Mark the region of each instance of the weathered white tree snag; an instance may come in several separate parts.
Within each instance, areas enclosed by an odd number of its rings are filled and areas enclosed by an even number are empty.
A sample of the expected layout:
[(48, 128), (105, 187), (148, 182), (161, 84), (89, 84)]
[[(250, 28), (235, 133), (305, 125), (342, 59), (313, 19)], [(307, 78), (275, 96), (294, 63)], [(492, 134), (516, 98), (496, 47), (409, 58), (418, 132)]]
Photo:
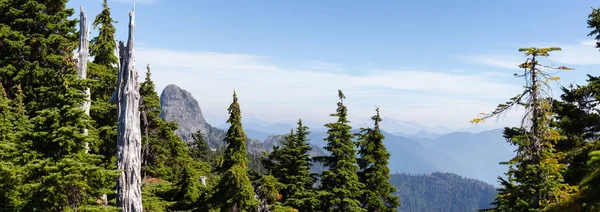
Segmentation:
[[(80, 8), (80, 37), (77, 63), (78, 75), (79, 79), (87, 79), (87, 63), (89, 55), (89, 29), (87, 21), (87, 15), (82, 5)], [(90, 95), (90, 89), (89, 87), (85, 89), (86, 99), (83, 103), (82, 106), (83, 109), (88, 116), (90, 115), (91, 98)], [(84, 147), (87, 154), (89, 148), (88, 143), (84, 143)], [(84, 135), (88, 136), (88, 129), (84, 129)]]
[(207, 177), (203, 176), (201, 176), (200, 179), (203, 186), (206, 187), (206, 183)]
[(120, 62), (118, 80), (116, 91), (112, 95), (111, 102), (116, 103), (118, 108), (117, 135), (117, 169), (123, 171), (121, 175), (117, 180), (116, 202), (123, 212), (143, 212), (141, 190), (141, 140), (140, 117), (139, 104), (140, 96), (139, 92), (138, 73), (135, 68), (134, 51), (134, 26), (135, 8), (129, 12), (129, 33), (126, 47), (123, 42), (119, 42), (118, 57)]

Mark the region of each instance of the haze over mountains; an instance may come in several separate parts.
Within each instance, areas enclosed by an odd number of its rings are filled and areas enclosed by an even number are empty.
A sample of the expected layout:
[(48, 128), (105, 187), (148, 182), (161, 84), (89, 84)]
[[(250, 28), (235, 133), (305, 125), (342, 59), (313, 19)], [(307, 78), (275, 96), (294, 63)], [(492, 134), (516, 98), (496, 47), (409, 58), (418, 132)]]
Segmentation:
[[(422, 138), (435, 138), (453, 132), (464, 132), (477, 133), (494, 129), (483, 125), (473, 125), (469, 127), (456, 130), (453, 130), (445, 126), (429, 127), (422, 125), (415, 121), (402, 121), (389, 117), (383, 117), (380, 123), (382, 129), (392, 134), (400, 136)], [(252, 115), (244, 115), (243, 119), (244, 129), (270, 134), (283, 133), (289, 132), (289, 129), (294, 128), (297, 120), (290, 121), (272, 122), (266, 121)], [(309, 120), (303, 120), (304, 124), (310, 127), (314, 131), (318, 131), (325, 132), (327, 129), (323, 126), (325, 123), (316, 122)], [(369, 119), (367, 120), (351, 120), (351, 124), (353, 128), (358, 129), (362, 127), (371, 127), (373, 122)], [(212, 121), (217, 123), (216, 128), (227, 129), (229, 126), (225, 121), (215, 117), (211, 117)], [(465, 120), (467, 123), (469, 120)]]
[[(384, 118), (381, 124), (385, 138), (384, 142), (391, 155), (389, 166), (392, 173), (427, 174), (434, 172), (448, 172), (475, 179), (494, 185), (498, 185), (496, 178), (505, 172), (506, 167), (499, 165), (499, 161), (505, 161), (511, 158), (514, 148), (507, 143), (502, 136), (502, 129), (485, 130), (481, 127), (474, 127), (470, 130), (478, 133), (466, 132), (449, 132), (447, 128), (440, 127), (436, 129), (431, 129), (421, 125), (414, 121), (398, 121), (391, 118)], [(222, 141), (229, 124), (217, 123), (212, 125), (205, 120), (197, 100), (188, 92), (175, 85), (168, 85), (161, 95), (161, 104), (163, 108), (162, 116), (168, 121), (175, 121), (179, 123), (179, 129), (175, 132), (187, 141), (191, 140), (190, 134), (199, 130), (204, 133), (212, 147), (216, 148), (223, 145)], [(269, 123), (251, 115), (243, 117), (243, 127), (249, 139), (248, 151), (254, 154), (258, 154), (263, 151), (270, 152), (273, 145), (278, 145), (282, 134), (289, 133), (291, 129), (295, 127), (295, 123), (291, 121), (287, 123)], [(303, 122), (310, 127), (310, 143), (314, 146), (311, 155), (328, 154), (320, 148), (325, 147), (326, 128), (321, 124), (308, 121)], [(355, 133), (361, 127), (372, 127), (372, 121), (357, 121), (352, 123)]]

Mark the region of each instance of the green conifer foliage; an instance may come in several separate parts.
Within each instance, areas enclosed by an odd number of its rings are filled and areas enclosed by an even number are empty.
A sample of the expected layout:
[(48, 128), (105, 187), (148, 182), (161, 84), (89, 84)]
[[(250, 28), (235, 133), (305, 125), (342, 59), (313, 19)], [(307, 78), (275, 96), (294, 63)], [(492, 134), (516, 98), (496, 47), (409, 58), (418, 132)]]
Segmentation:
[(231, 124), (224, 140), (228, 145), (223, 155), (221, 155), (217, 171), (222, 174), (218, 184), (215, 188), (218, 190), (212, 196), (213, 200), (211, 202), (215, 203), (215, 208), (219, 208), (223, 211), (257, 211), (259, 202), (254, 198), (255, 194), (253, 187), (248, 174), (248, 169), (247, 165), (248, 161), (246, 149), (246, 143), (247, 138), (242, 127), (241, 116), (241, 112), (236, 93), (234, 92), (233, 97), (233, 101), (228, 109), (230, 116), (227, 122)]
[[(562, 199), (560, 204), (548, 207), (546, 211), (596, 211), (600, 210), (600, 196), (597, 185), (600, 181), (600, 151), (600, 140), (598, 140), (600, 133), (600, 119), (598, 105), (600, 105), (600, 78), (588, 75), (588, 85), (575, 87), (572, 85), (568, 88), (563, 88), (564, 94), (560, 96), (563, 101), (555, 101), (555, 107), (557, 114), (555, 125), (563, 136), (557, 145), (557, 149), (567, 153), (565, 160), (569, 165), (565, 175), (566, 182), (570, 185), (579, 185), (579, 191), (566, 198)], [(596, 48), (600, 48), (600, 8), (592, 8), (592, 12), (589, 14), (587, 22), (588, 28), (593, 29), (587, 36), (595, 36), (596, 44)]]
[(281, 146), (275, 146), (274, 149), (263, 162), (268, 172), (284, 185), (279, 191), (281, 196), (281, 201), (283, 205), (292, 207), (301, 211), (310, 211), (314, 210), (315, 204), (313, 200), (315, 194), (313, 187), (315, 180), (310, 174), (311, 161), (309, 151), (313, 148), (309, 145), (307, 136), (309, 136), (308, 127), (303, 125), (301, 120), (299, 120), (297, 129), (294, 133), (293, 129), (281, 142)]
[(321, 202), (319, 209), (321, 211), (367, 211), (360, 207), (359, 198), (365, 185), (360, 182), (356, 173), (358, 170), (355, 145), (353, 141), (354, 136), (351, 132), (351, 127), (347, 118), (348, 114), (347, 107), (342, 103), (345, 98), (341, 90), (338, 90), (338, 95), (340, 99), (336, 113), (330, 115), (337, 118), (337, 122), (325, 124), (328, 129), (328, 137), (324, 139), (328, 142), (324, 149), (330, 152), (331, 156), (326, 156), (315, 158), (323, 163), (327, 169), (321, 175), (321, 180), (320, 191), (317, 197)]
[(193, 161), (191, 157), (186, 143), (178, 136), (174, 132), (177, 128), (177, 123), (173, 122), (167, 122), (158, 116), (161, 114), (160, 99), (156, 91), (154, 83), (151, 79), (151, 74), (149, 66), (147, 68), (146, 80), (140, 86), (140, 92), (143, 102), (140, 106), (141, 115), (142, 147), (142, 170), (144, 177), (154, 177), (173, 182), (178, 180), (184, 169), (184, 164), (196, 162), (201, 165), (193, 165), (186, 168), (197, 167), (202, 167), (199, 171), (203, 174), (208, 173), (208, 163), (197, 161)]
[(227, 170), (236, 165), (246, 166), (246, 163), (249, 161), (247, 157), (246, 147), (246, 143), (247, 137), (244, 132), (241, 121), (241, 111), (238, 103), (237, 94), (234, 92), (232, 105), (230, 105), (228, 109), (230, 116), (226, 123), (231, 123), (231, 125), (227, 132), (224, 140), (227, 144), (227, 147), (225, 151), (223, 156), (223, 160), (219, 167), (222, 170)]
[(556, 47), (549, 48), (523, 48), (519, 50), (529, 57), (520, 67), (524, 69), (524, 75), (516, 75), (527, 79), (524, 91), (504, 104), (500, 104), (491, 114), (482, 114), (482, 117), (475, 118), (472, 122), (480, 122), (486, 119), (503, 113), (515, 105), (525, 106), (526, 112), (523, 118), (523, 125), (519, 128), (505, 128), (504, 135), (508, 142), (517, 146), (517, 153), (515, 157), (504, 164), (509, 164), (509, 169), (507, 173), (508, 179), (500, 179), (504, 188), (500, 189), (495, 204), (498, 211), (522, 211), (539, 210), (551, 205), (555, 204), (573, 192), (573, 187), (564, 182), (563, 175), (566, 169), (566, 164), (561, 163), (566, 155), (555, 150), (556, 143), (561, 137), (556, 129), (551, 127), (551, 120), (553, 116), (551, 96), (549, 94), (549, 88), (548, 81), (554, 81), (560, 79), (547, 73), (543, 68), (550, 68), (562, 70), (572, 70), (562, 66), (556, 68), (540, 64), (538, 58), (549, 56), (549, 52), (562, 50)]
[(90, 41), (90, 56), (94, 57), (93, 62), (88, 63), (88, 79), (90, 79), (91, 100), (90, 117), (94, 120), (99, 136), (102, 141), (98, 151), (107, 160), (106, 165), (114, 168), (116, 161), (114, 161), (116, 156), (117, 120), (117, 105), (109, 102), (110, 99), (116, 87), (118, 71), (117, 69), (118, 59), (115, 55), (116, 45), (115, 34), (116, 30), (112, 23), (115, 23), (110, 15), (110, 10), (106, 0), (103, 3), (103, 11), (95, 17), (93, 25), (96, 30), (100, 25), (99, 34)]
[(589, 159), (589, 153), (594, 150), (600, 149), (597, 139), (600, 135), (600, 116), (597, 112), (600, 99), (600, 86), (594, 86), (595, 82), (600, 82), (597, 77), (588, 76), (589, 85), (566, 88), (562, 89), (564, 94), (560, 96), (563, 101), (555, 100), (553, 105), (556, 113), (555, 120), (552, 125), (557, 128), (558, 132), (562, 135), (556, 146), (557, 151), (563, 152), (567, 154), (564, 164), (565, 163), (570, 165), (564, 175), (565, 182), (571, 185), (578, 185), (580, 181), (584, 178), (586, 174), (591, 172), (593, 168), (586, 166)]
[(589, 76), (588, 85), (573, 87), (569, 89), (564, 88), (565, 93), (561, 97), (563, 101), (557, 103), (557, 127), (564, 136), (559, 142), (559, 149), (569, 154), (565, 161), (570, 165), (565, 174), (565, 179), (570, 185), (579, 186), (579, 191), (571, 196), (562, 200), (559, 205), (548, 208), (548, 211), (596, 211), (600, 209), (600, 195), (598, 192), (599, 187), (597, 186), (600, 181), (600, 140), (597, 139), (600, 137), (600, 109), (596, 106), (600, 105), (600, 77)]
[(91, 45), (91, 50), (90, 55), (94, 57), (93, 63), (101, 65), (106, 66), (106, 69), (112, 67), (118, 63), (118, 59), (115, 55), (114, 52), (116, 48), (116, 42), (115, 37), (116, 29), (112, 23), (118, 23), (112, 19), (109, 6), (108, 8), (107, 0), (103, 0), (103, 9), (101, 13), (97, 15), (93, 23), (95, 29), (100, 25), (99, 35), (90, 41)]
[(361, 198), (362, 206), (369, 211), (377, 211), (386, 212), (396, 211), (400, 204), (399, 197), (392, 195), (397, 189), (390, 184), (390, 171), (387, 165), (390, 155), (383, 143), (384, 137), (380, 130), (379, 122), (382, 120), (379, 114), (379, 108), (376, 108), (376, 115), (371, 118), (374, 122), (374, 128), (362, 128), (357, 145), (359, 148), (358, 153), (360, 157), (358, 161), (360, 169), (358, 173), (359, 179), (365, 186), (365, 190)]
[(595, 35), (594, 39), (596, 40), (596, 48), (600, 48), (600, 8), (592, 8), (592, 12), (589, 14), (587, 22), (588, 28), (592, 29), (592, 31), (587, 35), (589, 36), (593, 36)]
[(182, 170), (175, 184), (175, 190), (174, 199), (179, 201), (170, 208), (173, 210), (180, 211), (185, 210), (189, 210), (194, 209), (199, 199), (202, 194), (207, 188), (201, 184), (200, 179), (202, 175), (206, 176), (207, 172), (207, 166), (202, 162), (194, 161), (191, 157), (187, 157), (187, 159), (183, 162), (182, 166)]
[(15, 125), (17, 121), (17, 116), (16, 112), (11, 101), (7, 96), (4, 88), (0, 86), (0, 179), (2, 179), (0, 182), (0, 211), (14, 211), (17, 204), (18, 199), (14, 199), (19, 195), (15, 193), (17, 188), (16, 186), (20, 184), (18, 176), (20, 169), (15, 163), (19, 156), (18, 153), (18, 144), (20, 139), (19, 134), (22, 134)]
[(156, 92), (154, 83), (151, 79), (151, 73), (148, 65), (147, 69), (145, 81), (140, 84), (140, 93), (141, 97), (140, 112), (141, 112), (140, 121), (142, 136), (142, 178), (150, 177), (154, 177), (167, 180), (168, 176), (172, 176), (170, 169), (173, 168), (168, 165), (171, 156), (169, 153), (169, 143), (166, 136), (172, 137), (169, 132), (175, 130), (176, 126), (170, 125), (159, 117), (161, 111), (159, 98)]
[[(23, 115), (30, 117), (31, 127), (22, 137), (19, 146), (20, 158), (16, 159), (21, 169), (19, 183), (16, 187), (15, 208), (19, 211), (35, 211), (39, 210), (56, 211), (84, 209), (92, 207), (103, 207), (95, 202), (100, 194), (110, 192), (108, 181), (114, 181), (115, 173), (99, 167), (101, 161), (99, 156), (85, 153), (84, 143), (88, 143), (94, 148), (99, 142), (90, 119), (80, 107), (85, 98), (83, 81), (77, 79), (73, 54), (78, 38), (75, 26), (78, 22), (67, 18), (75, 12), (71, 9), (66, 9), (66, 0), (47, 1), (43, 2), (31, 0), (0, 1), (0, 13), (4, 14), (0, 20), (0, 51), (2, 56), (0, 60), (0, 78), (9, 98), (14, 98), (19, 95), (18, 87), (22, 88), (22, 102), (25, 107)], [(89, 129), (90, 133), (87, 137), (83, 133), (83, 129)]]
[(208, 143), (208, 142), (205, 141), (203, 133), (199, 131), (197, 132), (192, 134), (192, 142), (188, 143), (188, 147), (190, 152), (190, 156), (194, 159), (198, 161), (201, 161), (214, 165), (217, 152), (216, 151), (212, 151)]
[(281, 203), (281, 196), (280, 192), (285, 186), (284, 184), (279, 182), (274, 176), (270, 175), (262, 175), (258, 181), (259, 186), (257, 186), (257, 195), (259, 199), (263, 200), (263, 203), (267, 205), (269, 210), (273, 212), (280, 212), (299, 211), (289, 206), (283, 206)]
[(160, 100), (151, 77), (150, 67), (147, 66), (146, 80), (140, 84), (140, 94), (142, 98), (140, 106), (141, 115), (142, 147), (142, 175), (145, 180), (144, 184), (150, 186), (143, 191), (144, 205), (151, 205), (153, 209), (157, 211), (164, 210), (192, 210), (205, 188), (201, 185), (200, 176), (208, 176), (210, 168), (207, 162), (196, 160), (190, 156), (190, 152), (186, 143), (178, 136), (174, 132), (177, 128), (177, 123), (173, 122), (167, 122), (159, 117), (161, 111)]

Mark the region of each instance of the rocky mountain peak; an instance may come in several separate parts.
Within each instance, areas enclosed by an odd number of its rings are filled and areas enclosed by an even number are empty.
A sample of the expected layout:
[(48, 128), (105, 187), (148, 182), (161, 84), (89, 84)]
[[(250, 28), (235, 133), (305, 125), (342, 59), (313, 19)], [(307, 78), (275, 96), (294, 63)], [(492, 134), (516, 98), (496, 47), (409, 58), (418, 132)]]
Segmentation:
[(204, 134), (206, 134), (210, 126), (203, 117), (201, 109), (198, 102), (191, 94), (191, 93), (173, 84), (169, 84), (162, 92), (160, 98), (162, 110), (160, 117), (167, 121), (173, 121), (177, 122), (179, 126), (175, 133), (180, 136), (185, 141), (191, 140), (191, 134), (196, 132), (199, 130)]

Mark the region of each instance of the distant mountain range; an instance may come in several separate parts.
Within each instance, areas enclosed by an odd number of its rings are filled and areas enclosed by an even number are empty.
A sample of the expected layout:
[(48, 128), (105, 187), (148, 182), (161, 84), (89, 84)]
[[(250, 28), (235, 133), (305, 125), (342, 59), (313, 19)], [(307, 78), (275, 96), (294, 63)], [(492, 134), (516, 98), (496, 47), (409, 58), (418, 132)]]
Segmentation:
[[(389, 166), (392, 173), (426, 174), (434, 172), (449, 172), (476, 179), (492, 184), (497, 186), (496, 177), (503, 174), (508, 168), (497, 163), (508, 160), (515, 154), (511, 151), (515, 148), (504, 141), (501, 129), (481, 131), (482, 127), (474, 127), (470, 130), (478, 133), (464, 132), (445, 132), (450, 129), (441, 127), (434, 129), (430, 129), (413, 121), (405, 122), (388, 118), (384, 118), (381, 124), (383, 132), (386, 138), (384, 142), (391, 155)], [(222, 141), (229, 124), (221, 124), (214, 127), (205, 121), (197, 101), (186, 91), (174, 85), (168, 85), (161, 95), (162, 116), (168, 121), (176, 121), (179, 125), (179, 129), (175, 132), (186, 140), (190, 140), (189, 134), (199, 130), (203, 132), (213, 147), (224, 145)], [(244, 130), (249, 139), (248, 151), (255, 155), (265, 151), (269, 153), (273, 145), (278, 145), (282, 134), (289, 133), (295, 126), (294, 122), (280, 123), (268, 123), (257, 117), (250, 116), (242, 118)], [(326, 145), (324, 139), (327, 135), (323, 125), (308, 121), (304, 121), (310, 128), (310, 142), (313, 146), (313, 155), (328, 154), (320, 148)], [(359, 121), (352, 124), (355, 132), (361, 127), (372, 127), (372, 121)]]
[[(477, 133), (494, 129), (484, 125), (472, 125), (468, 127), (454, 130), (444, 126), (430, 127), (422, 125), (415, 121), (402, 121), (387, 117), (383, 117), (380, 125), (382, 129), (390, 133), (398, 136), (422, 138), (435, 138), (453, 132), (464, 132)], [(267, 121), (250, 114), (243, 117), (242, 120), (245, 130), (252, 130), (260, 132), (273, 134), (286, 133), (291, 129), (295, 127), (297, 120), (273, 122)], [(309, 126), (312, 131), (317, 131), (324, 132), (327, 130), (324, 126), (325, 123), (308, 120), (303, 120), (304, 125)], [(366, 120), (351, 120), (351, 126), (356, 129), (363, 127), (372, 127), (372, 122), (371, 118)], [(222, 129), (227, 129), (229, 124), (222, 122), (214, 127)], [(218, 120), (215, 116), (211, 116), (213, 120)]]

